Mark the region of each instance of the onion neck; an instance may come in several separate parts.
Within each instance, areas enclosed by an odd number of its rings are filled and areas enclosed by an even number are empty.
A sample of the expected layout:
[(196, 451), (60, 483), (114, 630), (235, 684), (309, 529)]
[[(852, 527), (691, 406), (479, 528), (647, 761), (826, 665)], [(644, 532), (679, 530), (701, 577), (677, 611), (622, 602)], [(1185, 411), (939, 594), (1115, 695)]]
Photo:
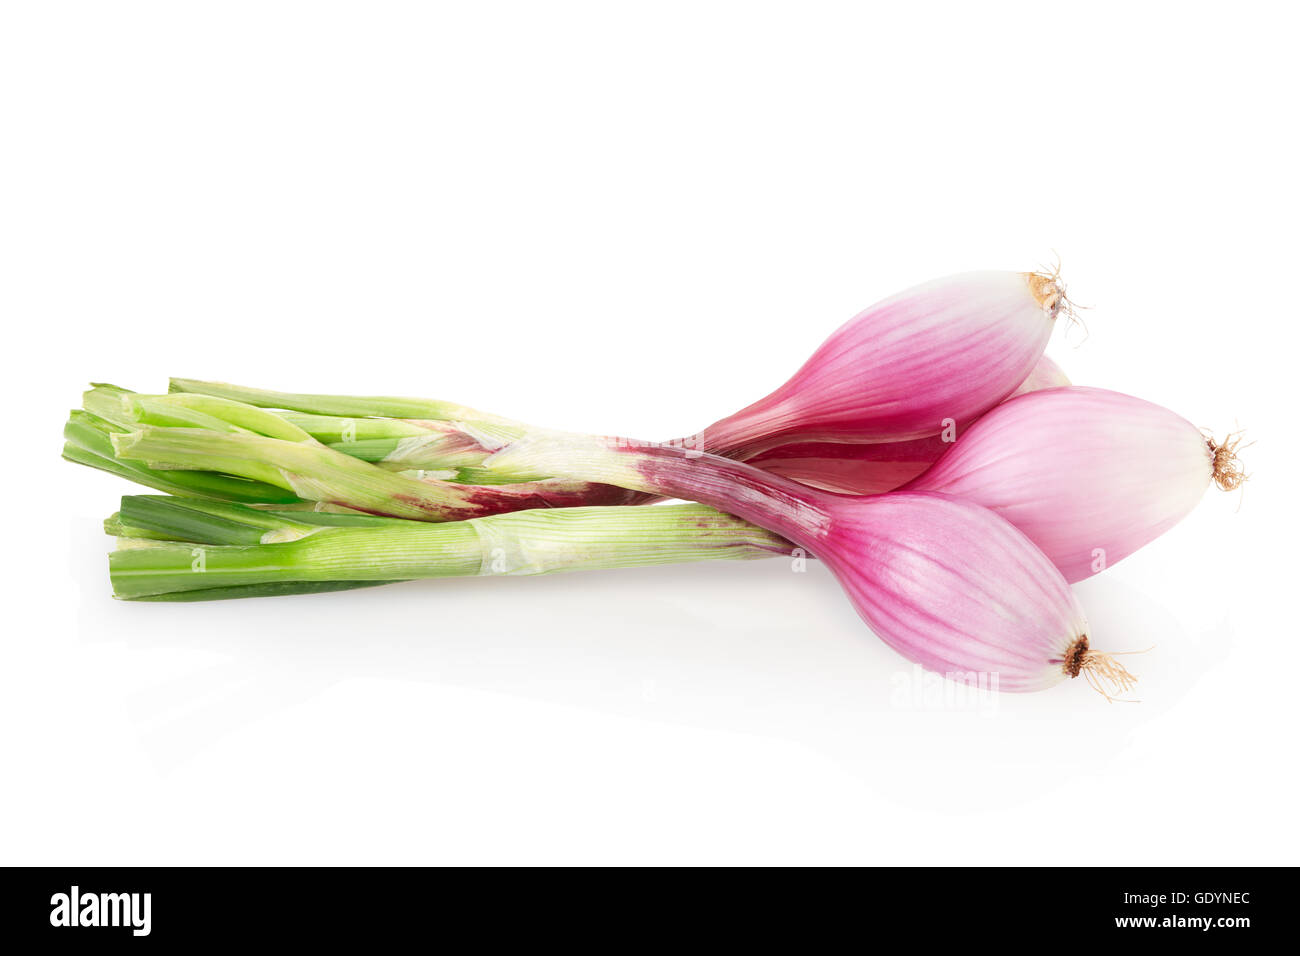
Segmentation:
[(824, 537), (830, 525), (830, 507), (835, 496), (762, 471), (746, 464), (678, 445), (662, 445), (618, 439), (553, 433), (532, 435), (497, 452), (484, 463), (485, 470), (538, 469), (557, 478), (597, 482), (641, 492), (703, 503), (778, 533), (804, 546), (815, 547)]
[(713, 454), (743, 461), (783, 444), (793, 435), (800, 435), (805, 428), (804, 411), (793, 401), (782, 394), (787, 390), (783, 388), (735, 413), (714, 423), (692, 438), (673, 442)]
[(832, 495), (762, 471), (744, 463), (675, 446), (654, 446), (633, 448), (616, 447), (613, 453), (630, 459), (636, 474), (636, 490), (703, 503), (785, 536), (801, 544), (815, 546), (825, 536), (830, 524), (829, 505)]

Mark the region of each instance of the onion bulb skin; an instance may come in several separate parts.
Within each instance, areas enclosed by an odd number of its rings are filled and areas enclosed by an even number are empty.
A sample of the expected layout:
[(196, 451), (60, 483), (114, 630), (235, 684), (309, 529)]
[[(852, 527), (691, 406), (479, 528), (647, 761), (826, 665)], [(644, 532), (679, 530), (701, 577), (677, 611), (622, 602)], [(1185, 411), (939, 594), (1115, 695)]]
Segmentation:
[[(906, 441), (866, 443), (803, 442), (775, 447), (748, 460), (766, 471), (826, 490), (849, 494), (877, 494), (897, 489), (920, 475), (944, 454), (970, 425), (953, 423), (938, 434)], [(1062, 369), (1047, 356), (1042, 356), (1031, 373), (1012, 394), (1011, 398), (1034, 391), (1070, 385), (1070, 381)]]
[(902, 441), (939, 434), (945, 421), (970, 422), (1015, 391), (1033, 370), (1042, 355), (1058, 314), (1069, 306), (1056, 275), (987, 271), (958, 274), (915, 286), (864, 310), (833, 333), (786, 383), (761, 400), (705, 429), (692, 446), (721, 455), (747, 460), (769, 448), (800, 441), (861, 442)]
[(1192, 423), (1161, 406), (1122, 393), (1089, 387), (1073, 386), (1034, 392), (1007, 401), (977, 421), (929, 470), (905, 486), (905, 490), (943, 493), (974, 502), (1002, 516), (1030, 538), (1072, 582), (1080, 581), (1121, 560), (1167, 531), (1192, 510), (1212, 482), (1230, 490), (1244, 480), (1230, 443), (1217, 445)]

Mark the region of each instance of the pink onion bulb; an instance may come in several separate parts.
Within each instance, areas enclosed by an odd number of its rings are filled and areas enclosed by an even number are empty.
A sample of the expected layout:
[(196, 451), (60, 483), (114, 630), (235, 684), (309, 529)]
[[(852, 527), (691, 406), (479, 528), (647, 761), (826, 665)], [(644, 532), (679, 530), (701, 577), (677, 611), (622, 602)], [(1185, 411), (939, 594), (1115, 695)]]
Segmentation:
[(975, 423), (934, 465), (904, 489), (954, 495), (989, 508), (1019, 528), (1052, 560), (1070, 582), (1080, 581), (1121, 560), (1169, 529), (1191, 511), (1212, 481), (1224, 490), (1238, 487), (1245, 478), (1235, 457), (1235, 441), (1216, 444), (1193, 424), (1165, 408), (1125, 394), (1096, 388), (1072, 386), (1025, 394), (999, 406)]
[(837, 330), (787, 382), (765, 398), (705, 429), (695, 447), (732, 457), (748, 458), (764, 450), (796, 441), (871, 442), (908, 440), (939, 434), (945, 420), (971, 421), (1012, 393), (1027, 378), (1042, 355), (1058, 313), (1069, 305), (1056, 275), (989, 271), (959, 274), (919, 285), (866, 309)]

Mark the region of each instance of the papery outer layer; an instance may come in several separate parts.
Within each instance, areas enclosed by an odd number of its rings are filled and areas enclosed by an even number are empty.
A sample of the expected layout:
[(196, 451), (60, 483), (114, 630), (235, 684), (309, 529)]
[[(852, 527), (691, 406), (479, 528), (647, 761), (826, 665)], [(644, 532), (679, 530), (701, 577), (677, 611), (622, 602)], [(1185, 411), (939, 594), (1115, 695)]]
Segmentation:
[(1029, 375), (1046, 347), (1061, 300), (1056, 292), (1043, 299), (1043, 277), (1011, 272), (972, 272), (940, 279), (914, 287), (865, 310), (836, 331), (789, 381), (765, 398), (703, 431), (703, 447), (710, 452), (744, 458), (789, 441), (898, 441), (938, 434), (944, 420), (970, 421), (1012, 393)]
[[(921, 474), (936, 461), (969, 426), (957, 424), (938, 435), (898, 442), (857, 443), (807, 442), (779, 446), (750, 459), (751, 463), (766, 471), (826, 490), (850, 494), (877, 494), (897, 489)], [(1044, 355), (1011, 397), (1042, 389), (1070, 385), (1069, 379), (1055, 362)]]
[(1072, 583), (1087, 578), (1149, 543), (1184, 517), (1202, 497), (1212, 477), (1212, 456), (1205, 437), (1196, 426), (1163, 407), (1118, 392), (1073, 386), (1031, 393), (1008, 401), (983, 417), (924, 474), (906, 486), (906, 490), (941, 492), (980, 504), (1007, 519), (1036, 543)]

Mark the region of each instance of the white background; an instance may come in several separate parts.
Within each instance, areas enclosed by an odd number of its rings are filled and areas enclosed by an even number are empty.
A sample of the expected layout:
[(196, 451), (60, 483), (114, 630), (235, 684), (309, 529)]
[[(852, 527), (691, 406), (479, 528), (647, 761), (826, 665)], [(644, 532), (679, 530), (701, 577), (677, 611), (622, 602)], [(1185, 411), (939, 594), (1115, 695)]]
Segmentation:
[[(5, 341), (3, 655), (0, 665), (0, 862), (45, 864), (236, 863), (1295, 863), (1296, 455), (1296, 12), (1283, 4), (674, 4), (6, 4), (0, 23), (0, 285)], [(1089, 328), (1049, 346), (1076, 382), (1129, 390), (1216, 431), (1249, 429), (1245, 494), (1209, 493), (1194, 515), (1148, 549), (1078, 588), (1099, 646), (1140, 650), (1141, 704), (1109, 705), (1078, 682), (975, 711), (898, 705), (908, 667), (862, 626), (823, 568), (795, 575), (783, 560), (522, 579), (441, 581), (318, 597), (166, 606), (112, 601), (99, 526), (128, 484), (58, 460), (60, 425), (88, 380), (159, 391), (170, 373), (286, 389), (409, 394), (451, 399), (552, 426), (659, 438), (696, 429), (776, 387), (839, 323), (869, 303), (925, 278), (973, 268), (1031, 269), (1058, 254)]]

